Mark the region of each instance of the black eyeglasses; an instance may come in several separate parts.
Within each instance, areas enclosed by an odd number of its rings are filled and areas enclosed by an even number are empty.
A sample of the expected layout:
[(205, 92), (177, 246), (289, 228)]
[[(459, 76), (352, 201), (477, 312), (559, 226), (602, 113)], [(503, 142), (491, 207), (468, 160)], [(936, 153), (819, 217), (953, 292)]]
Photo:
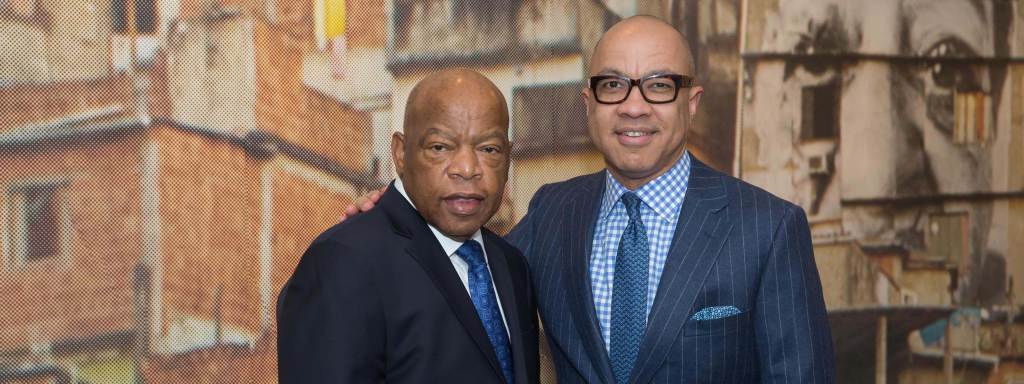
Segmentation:
[(633, 79), (624, 76), (610, 75), (600, 75), (590, 77), (589, 84), (597, 102), (604, 104), (616, 104), (624, 102), (630, 95), (633, 86), (637, 86), (640, 90), (642, 96), (648, 103), (657, 104), (671, 103), (676, 100), (680, 89), (692, 87), (693, 77), (677, 74), (659, 74), (637, 79)]

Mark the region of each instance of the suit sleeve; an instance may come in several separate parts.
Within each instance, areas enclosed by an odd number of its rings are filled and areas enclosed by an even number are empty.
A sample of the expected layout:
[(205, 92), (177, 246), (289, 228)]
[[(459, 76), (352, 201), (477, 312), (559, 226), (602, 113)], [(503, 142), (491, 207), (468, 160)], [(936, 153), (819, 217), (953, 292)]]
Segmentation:
[(283, 384), (318, 383), (383, 383), (385, 337), (383, 315), (372, 279), (373, 274), (361, 257), (353, 257), (345, 247), (332, 241), (320, 241), (312, 245), (305, 254), (280, 295), (278, 310), (278, 345), (279, 381)]
[(763, 267), (754, 320), (763, 383), (835, 383), (834, 362), (830, 327), (817, 268), (814, 259), (808, 223), (802, 209), (790, 205), (775, 232), (767, 261)]

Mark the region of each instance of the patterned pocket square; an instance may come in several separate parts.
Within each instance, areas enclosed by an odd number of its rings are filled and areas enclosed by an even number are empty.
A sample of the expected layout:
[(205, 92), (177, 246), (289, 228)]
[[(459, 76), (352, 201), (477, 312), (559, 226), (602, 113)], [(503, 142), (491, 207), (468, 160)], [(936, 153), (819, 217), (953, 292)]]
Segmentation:
[(715, 307), (711, 307), (703, 308), (692, 316), (690, 320), (699, 321), (715, 320), (737, 315), (742, 312), (734, 306), (717, 306)]

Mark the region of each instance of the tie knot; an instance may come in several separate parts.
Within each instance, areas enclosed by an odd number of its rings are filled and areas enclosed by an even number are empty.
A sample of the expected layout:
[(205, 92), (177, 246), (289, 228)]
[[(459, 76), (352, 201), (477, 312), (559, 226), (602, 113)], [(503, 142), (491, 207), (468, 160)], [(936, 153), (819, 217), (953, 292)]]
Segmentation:
[(480, 265), (485, 265), (482, 254), (482, 250), (480, 244), (474, 240), (468, 240), (461, 245), (456, 251), (456, 254), (460, 256), (471, 268)]
[(628, 216), (632, 220), (638, 219), (640, 216), (640, 205), (642, 201), (635, 193), (631, 192), (625, 192), (621, 198), (626, 207)]

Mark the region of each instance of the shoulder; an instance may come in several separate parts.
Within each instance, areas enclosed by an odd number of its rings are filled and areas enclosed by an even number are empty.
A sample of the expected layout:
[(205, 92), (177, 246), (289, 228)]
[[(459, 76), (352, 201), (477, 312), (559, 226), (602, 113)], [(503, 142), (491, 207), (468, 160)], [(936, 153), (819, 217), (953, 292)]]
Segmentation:
[(601, 193), (605, 177), (605, 171), (603, 170), (598, 172), (575, 177), (564, 181), (547, 184), (540, 187), (534, 196), (534, 200), (538, 202), (554, 202), (563, 200), (585, 194)]
[(304, 257), (316, 257), (323, 254), (330, 254), (330, 260), (346, 260), (350, 261), (374, 254), (383, 254), (382, 248), (395, 242), (388, 240), (396, 236), (388, 218), (382, 209), (374, 209), (368, 212), (360, 214), (338, 223), (324, 231), (312, 241)]
[(808, 233), (809, 227), (806, 215), (803, 208), (750, 183), (725, 174), (721, 174), (721, 180), (728, 202), (729, 220), (742, 230), (733, 232), (738, 236), (751, 236), (755, 239), (760, 239), (759, 246), (769, 247), (774, 243), (773, 239), (781, 232)]
[(711, 187), (723, 189), (729, 205), (734, 213), (743, 216), (743, 220), (750, 220), (747, 216), (754, 215), (759, 219), (768, 218), (777, 221), (788, 215), (796, 213), (804, 214), (802, 208), (776, 195), (748, 182), (718, 171), (702, 163), (695, 162), (690, 182), (691, 188), (694, 183), (694, 178), (703, 178), (707, 182), (712, 183)]

